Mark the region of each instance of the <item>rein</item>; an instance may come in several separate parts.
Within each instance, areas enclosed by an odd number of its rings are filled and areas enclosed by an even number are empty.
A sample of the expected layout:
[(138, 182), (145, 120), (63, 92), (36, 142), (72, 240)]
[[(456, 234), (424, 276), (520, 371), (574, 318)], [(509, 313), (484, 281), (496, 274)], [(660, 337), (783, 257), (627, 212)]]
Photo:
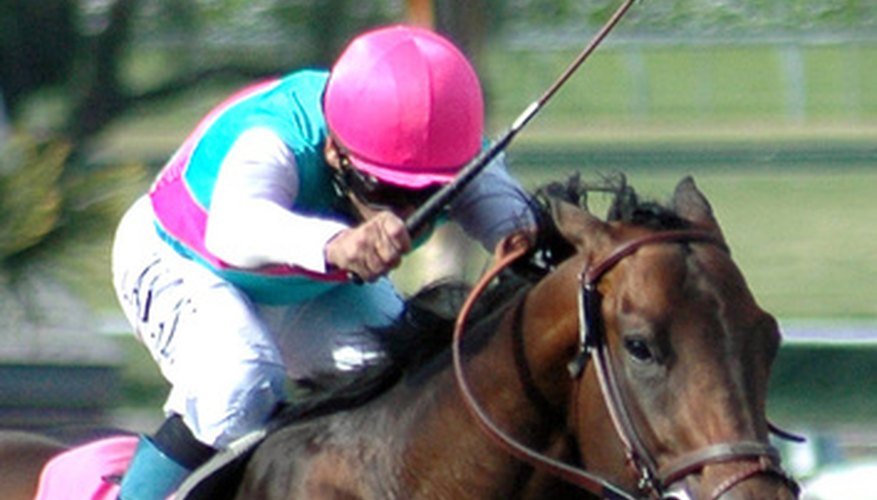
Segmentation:
[[(641, 440), (624, 402), (609, 354), (601, 319), (601, 297), (597, 289), (598, 282), (622, 260), (644, 246), (653, 244), (699, 242), (713, 245), (729, 253), (728, 245), (711, 233), (693, 230), (678, 230), (653, 233), (624, 243), (595, 265), (584, 268), (580, 275), (579, 299), (580, 330), (579, 351), (569, 366), (578, 393), (581, 386), (581, 376), (589, 360), (593, 359), (598, 381), (613, 424), (625, 448), (627, 460), (639, 479), (638, 488), (653, 498), (680, 498), (670, 489), (678, 482), (714, 463), (749, 462), (753, 464), (721, 482), (710, 495), (709, 499), (715, 499), (742, 482), (761, 474), (777, 477), (797, 496), (800, 486), (781, 468), (778, 450), (769, 444), (756, 441), (742, 441), (714, 444), (686, 453), (661, 468)], [(525, 462), (603, 498), (614, 499), (631, 499), (638, 498), (606, 480), (581, 468), (576, 468), (530, 449), (497, 427), (474, 398), (463, 371), (460, 347), (467, 317), (476, 300), (497, 275), (530, 249), (530, 241), (520, 235), (505, 239), (496, 247), (494, 266), (484, 274), (465, 301), (456, 321), (452, 347), (454, 369), (457, 382), (468, 408), (484, 431), (512, 455)], [(782, 436), (786, 434), (768, 422), (770, 430)]]

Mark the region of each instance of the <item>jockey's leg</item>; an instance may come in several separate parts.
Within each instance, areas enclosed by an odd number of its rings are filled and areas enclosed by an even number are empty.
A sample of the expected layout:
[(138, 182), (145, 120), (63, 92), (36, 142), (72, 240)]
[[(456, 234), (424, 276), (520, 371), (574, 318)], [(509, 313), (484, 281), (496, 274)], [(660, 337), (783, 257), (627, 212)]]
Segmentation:
[(386, 333), (386, 328), (402, 314), (404, 307), (403, 301), (389, 280), (384, 278), (368, 285), (345, 284), (337, 286), (329, 292), (305, 302), (287, 306), (281, 311), (262, 311), (277, 339), (277, 343), (291, 379), (308, 388), (319, 391), (338, 389), (343, 386), (369, 384), (373, 378), (382, 378), (393, 362), (380, 335)]
[[(171, 393), (164, 410), (170, 415), (179, 415), (194, 441), (208, 447), (219, 448), (263, 425), (284, 397), (285, 371), (273, 339), (245, 295), (197, 263), (181, 257), (159, 240), (152, 226), (147, 205), (138, 202), (124, 218), (117, 232), (113, 255), (114, 285), (123, 310), (141, 341), (148, 349), (171, 386)], [(172, 487), (176, 488), (182, 480), (172, 462), (181, 463), (178, 456), (171, 461), (154, 461), (160, 470), (142, 469), (151, 476), (166, 474), (168, 478), (176, 478)], [(172, 452), (177, 448), (164, 444), (159, 434), (142, 446), (143, 457), (155, 456), (154, 451)]]
[[(168, 284), (152, 299), (151, 312), (165, 319), (152, 327), (142, 324), (139, 328), (142, 340), (158, 363), (161, 371), (171, 385), (171, 392), (165, 407), (166, 414), (180, 416), (191, 436), (190, 441), (214, 448), (222, 448), (234, 440), (261, 427), (284, 399), (285, 371), (273, 341), (240, 292), (226, 284), (216, 284), (204, 288), (186, 287), (186, 293), (193, 288), (200, 290), (183, 301), (173, 297), (174, 285)], [(182, 462), (171, 454), (174, 442), (162, 443), (160, 433), (151, 441), (144, 441), (136, 456), (144, 455), (154, 467), (130, 470), (126, 477), (133, 476), (130, 484), (149, 483), (159, 476), (166, 478), (172, 492), (198, 463), (190, 463), (182, 470), (173, 466)], [(162, 308), (163, 298), (177, 305), (170, 311), (157, 312)], [(131, 487), (136, 499), (147, 499), (142, 490)], [(156, 451), (163, 451), (172, 461), (156, 459)], [(156, 498), (164, 498), (165, 491), (156, 491)], [(135, 479), (140, 473), (149, 476), (141, 480)], [(122, 498), (128, 499), (124, 488)], [(186, 436), (179, 432), (176, 437)]]

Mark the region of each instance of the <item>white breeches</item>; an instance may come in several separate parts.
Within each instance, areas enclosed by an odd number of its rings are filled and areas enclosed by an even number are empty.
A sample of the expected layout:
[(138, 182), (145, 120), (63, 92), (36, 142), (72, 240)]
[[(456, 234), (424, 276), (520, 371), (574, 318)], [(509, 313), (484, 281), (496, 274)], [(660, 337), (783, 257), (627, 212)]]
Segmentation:
[(172, 388), (164, 411), (180, 414), (197, 438), (210, 446), (221, 447), (261, 425), (284, 398), (286, 378), (301, 379), (317, 373), (335, 370), (354, 370), (379, 361), (384, 355), (367, 328), (385, 326), (401, 313), (404, 304), (388, 279), (362, 286), (349, 284), (340, 285), (312, 300), (287, 306), (263, 306), (252, 303), (243, 293), (202, 266), (179, 255), (159, 238), (154, 228), (149, 200), (144, 196), (125, 215), (116, 233), (112, 266), (114, 287), (123, 310), (139, 339), (148, 349)]

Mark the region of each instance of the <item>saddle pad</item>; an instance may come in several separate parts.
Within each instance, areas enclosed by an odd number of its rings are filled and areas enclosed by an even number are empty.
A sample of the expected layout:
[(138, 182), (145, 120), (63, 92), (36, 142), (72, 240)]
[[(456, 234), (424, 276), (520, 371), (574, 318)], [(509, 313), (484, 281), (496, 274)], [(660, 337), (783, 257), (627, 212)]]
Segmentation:
[(62, 453), (50, 460), (44, 467), (40, 477), (39, 485), (35, 500), (68, 500), (74, 498), (80, 500), (116, 500), (119, 493), (118, 480), (111, 480), (123, 476), (134, 453), (139, 439), (135, 436), (121, 436), (102, 439), (72, 449)]

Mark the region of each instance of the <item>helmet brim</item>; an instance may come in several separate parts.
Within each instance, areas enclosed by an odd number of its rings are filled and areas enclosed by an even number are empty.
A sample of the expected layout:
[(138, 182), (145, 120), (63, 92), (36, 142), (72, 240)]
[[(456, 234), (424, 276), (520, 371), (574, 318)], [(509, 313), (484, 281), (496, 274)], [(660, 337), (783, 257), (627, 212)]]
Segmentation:
[(427, 170), (418, 168), (406, 169), (401, 169), (397, 166), (391, 166), (381, 165), (364, 159), (349, 151), (346, 155), (355, 169), (373, 176), (382, 182), (410, 189), (421, 189), (433, 186), (446, 184), (452, 181), (459, 169), (453, 168), (438, 170)]

